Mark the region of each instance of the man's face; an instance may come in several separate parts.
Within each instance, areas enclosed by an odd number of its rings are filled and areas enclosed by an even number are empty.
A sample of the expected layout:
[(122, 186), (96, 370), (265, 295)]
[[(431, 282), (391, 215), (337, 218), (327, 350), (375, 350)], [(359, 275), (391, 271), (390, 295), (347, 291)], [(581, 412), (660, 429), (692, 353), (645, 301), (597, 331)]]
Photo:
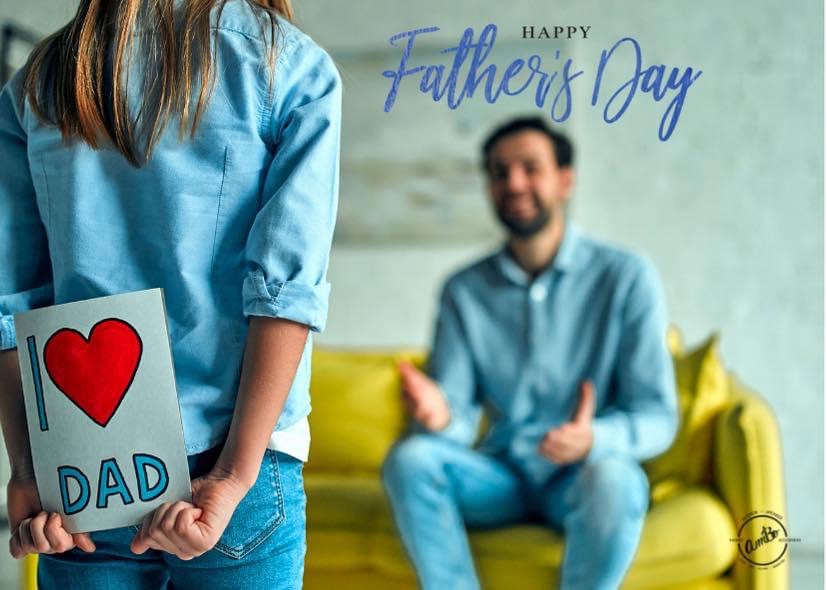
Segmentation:
[(491, 148), (488, 163), (488, 184), (492, 203), (499, 219), (515, 238), (528, 238), (544, 228), (553, 220), (564, 215), (565, 204), (568, 199), (573, 181), (573, 171), (571, 167), (559, 168), (556, 161), (551, 140), (539, 131), (527, 130), (500, 138)]

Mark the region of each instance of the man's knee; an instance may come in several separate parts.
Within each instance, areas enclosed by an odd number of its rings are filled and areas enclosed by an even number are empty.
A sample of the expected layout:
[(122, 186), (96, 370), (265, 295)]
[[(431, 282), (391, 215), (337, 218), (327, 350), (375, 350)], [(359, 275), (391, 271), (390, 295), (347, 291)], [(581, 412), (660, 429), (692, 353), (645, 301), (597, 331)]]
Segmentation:
[(387, 454), (382, 467), (382, 477), (386, 488), (390, 490), (396, 489), (400, 486), (419, 484), (431, 479), (439, 472), (443, 470), (444, 464), (444, 454), (442, 450), (446, 442), (430, 434), (417, 434), (402, 439), (395, 444)]
[(649, 485), (647, 476), (640, 465), (632, 459), (619, 456), (609, 456), (591, 463), (584, 464), (579, 475), (578, 496), (608, 516), (610, 514), (616, 517), (642, 517), (648, 509)]

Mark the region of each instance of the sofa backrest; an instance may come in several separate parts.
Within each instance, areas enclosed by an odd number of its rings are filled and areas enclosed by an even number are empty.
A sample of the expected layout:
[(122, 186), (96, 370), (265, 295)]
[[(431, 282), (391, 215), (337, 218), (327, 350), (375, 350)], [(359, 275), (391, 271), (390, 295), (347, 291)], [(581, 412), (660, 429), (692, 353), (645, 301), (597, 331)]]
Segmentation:
[(403, 433), (407, 424), (407, 417), (401, 399), (401, 382), (397, 368), (398, 361), (407, 360), (420, 367), (424, 365), (426, 354), (424, 350), (367, 351), (363, 350), (335, 350), (316, 347), (312, 359), (311, 396), (312, 410), (310, 420), (312, 441), (307, 471), (370, 472), (378, 470), (389, 448)]
[[(397, 366), (400, 361), (407, 360), (420, 367), (424, 367), (427, 351), (420, 349), (406, 349), (379, 351), (326, 349), (317, 347), (313, 352), (311, 387), (312, 410), (310, 418), (312, 442), (307, 471), (348, 472), (377, 472), (390, 446), (405, 432), (408, 420), (401, 398), (401, 383)], [(712, 480), (712, 440), (715, 417), (725, 408), (729, 395), (727, 376), (717, 352), (717, 335), (713, 335), (698, 347), (685, 351), (677, 339), (670, 343), (676, 372), (681, 420), (681, 427), (672, 447), (660, 456), (643, 463), (653, 487), (653, 497), (665, 490), (689, 483), (706, 483)]]

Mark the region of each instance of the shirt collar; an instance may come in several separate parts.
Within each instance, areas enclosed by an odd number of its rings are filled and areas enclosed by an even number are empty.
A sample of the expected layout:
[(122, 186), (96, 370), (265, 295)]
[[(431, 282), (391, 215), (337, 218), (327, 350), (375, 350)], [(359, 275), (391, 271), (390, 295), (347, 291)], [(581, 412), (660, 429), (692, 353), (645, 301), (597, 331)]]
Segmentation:
[[(550, 265), (539, 274), (535, 280), (546, 280), (555, 271), (563, 273), (575, 269), (578, 247), (580, 240), (579, 229), (572, 223), (567, 221), (564, 227), (563, 238)], [(532, 277), (515, 262), (506, 243), (496, 255), (496, 264), (501, 273), (511, 282), (522, 286), (526, 286), (532, 283)]]

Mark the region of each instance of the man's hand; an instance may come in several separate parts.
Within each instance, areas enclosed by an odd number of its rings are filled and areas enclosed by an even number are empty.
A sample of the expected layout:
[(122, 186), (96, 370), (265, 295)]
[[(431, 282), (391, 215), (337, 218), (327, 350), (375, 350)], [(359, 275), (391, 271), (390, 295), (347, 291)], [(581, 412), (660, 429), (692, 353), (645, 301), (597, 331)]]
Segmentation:
[(188, 560), (201, 555), (214, 547), (226, 528), (235, 510), (248, 491), (249, 487), (234, 478), (214, 470), (208, 474), (192, 481), (193, 503), (180, 501), (173, 504), (163, 503), (145, 518), (139, 531), (133, 539), (131, 549), (133, 553), (141, 554), (150, 549), (165, 551), (174, 555), (183, 560)]
[(573, 463), (582, 459), (590, 452), (593, 443), (592, 422), (595, 410), (594, 387), (590, 381), (586, 381), (581, 384), (581, 395), (579, 403), (572, 420), (548, 432), (542, 440), (538, 448), (540, 454), (554, 463), (561, 464)]
[(13, 477), (9, 482), (7, 488), (7, 506), (10, 530), (12, 531), (9, 547), (11, 555), (17, 560), (28, 554), (42, 553), (46, 554), (61, 553), (77, 547), (86, 552), (94, 552), (95, 546), (88, 533), (70, 533), (62, 526), (61, 514), (42, 511), (34, 477)]
[(445, 428), (450, 421), (450, 412), (444, 395), (437, 384), (425, 374), (413, 366), (410, 362), (402, 361), (398, 365), (402, 380), (403, 398), (408, 409), (413, 418), (428, 430), (432, 432), (439, 431)]

